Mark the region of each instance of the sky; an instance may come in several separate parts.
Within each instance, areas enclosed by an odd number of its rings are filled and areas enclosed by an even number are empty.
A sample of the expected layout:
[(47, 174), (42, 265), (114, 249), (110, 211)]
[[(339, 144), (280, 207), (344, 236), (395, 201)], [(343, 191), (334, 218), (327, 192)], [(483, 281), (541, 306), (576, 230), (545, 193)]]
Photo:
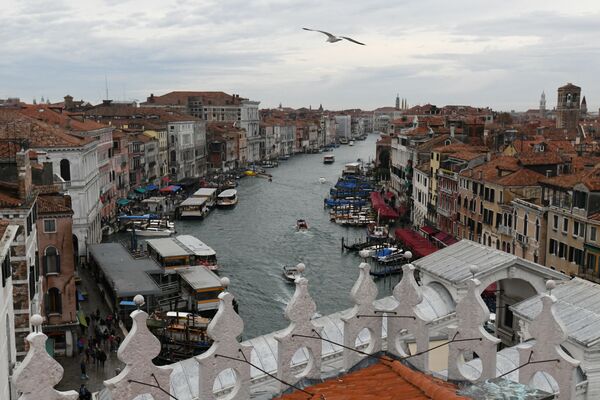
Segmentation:
[[(556, 105), (556, 88), (570, 82), (582, 87), (590, 111), (597, 111), (600, 104), (600, 1), (506, 0), (493, 2), (477, 0), (369, 0), (326, 1), (322, 0), (143, 0), (38, 0), (12, 1), (4, 0), (0, 17), (0, 98), (18, 97), (27, 102), (43, 98), (60, 102), (65, 94), (95, 103), (106, 97), (106, 87), (109, 99), (144, 101), (151, 93), (158, 95), (174, 90), (221, 91), (260, 101), (261, 107), (322, 105), (328, 109), (361, 108), (366, 110), (393, 105), (397, 93), (411, 105), (431, 103), (436, 105), (461, 104), (489, 106), (499, 111), (537, 109), (541, 92), (547, 92), (547, 109)], [(330, 44), (322, 33), (303, 31), (304, 26), (354, 38), (368, 45), (360, 46), (346, 41)]]

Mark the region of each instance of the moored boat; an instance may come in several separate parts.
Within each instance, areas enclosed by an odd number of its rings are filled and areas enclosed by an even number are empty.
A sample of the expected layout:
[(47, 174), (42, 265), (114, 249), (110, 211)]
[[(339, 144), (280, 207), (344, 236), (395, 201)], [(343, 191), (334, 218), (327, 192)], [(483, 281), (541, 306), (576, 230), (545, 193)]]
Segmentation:
[(354, 146), (355, 143), (354, 140), (350, 140), (348, 144), (350, 145), (348, 146)]
[(288, 282), (294, 282), (297, 277), (301, 277), (304, 270), (304, 264), (301, 263), (295, 266), (290, 266), (284, 265), (283, 268), (283, 274), (285, 278)]
[(234, 189), (228, 189), (223, 191), (218, 195), (217, 202), (217, 206), (220, 207), (232, 207), (236, 205), (238, 201), (237, 195), (237, 191)]
[(388, 238), (389, 232), (387, 228), (388, 227), (377, 225), (372, 224), (367, 227), (367, 237), (372, 240), (379, 240)]
[(335, 156), (331, 154), (330, 154), (323, 156), (323, 163), (326, 164), (330, 164), (334, 163), (335, 159)]

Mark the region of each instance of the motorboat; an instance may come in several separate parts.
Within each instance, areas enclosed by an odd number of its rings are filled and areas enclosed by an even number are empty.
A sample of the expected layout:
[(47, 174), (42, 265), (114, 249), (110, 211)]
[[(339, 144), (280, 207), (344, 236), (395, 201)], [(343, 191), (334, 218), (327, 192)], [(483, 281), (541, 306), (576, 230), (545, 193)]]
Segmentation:
[(340, 138), (339, 141), (340, 144), (348, 144), (348, 139), (346, 138)]
[(297, 230), (307, 230), (309, 229), (308, 225), (306, 221), (302, 219), (298, 219), (300, 220), (297, 220), (297, 224), (296, 226)]
[(355, 143), (354, 140), (351, 140), (348, 142), (349, 146), (354, 146)]
[(167, 237), (172, 235), (176, 232), (174, 223), (165, 219), (152, 219), (145, 221), (133, 221), (131, 227), (126, 230), (130, 232), (133, 231), (136, 236), (145, 237)]
[(387, 228), (388, 227), (377, 225), (372, 224), (367, 227), (367, 238), (372, 239), (379, 240), (388, 238), (389, 232)]
[(290, 266), (284, 265), (283, 268), (283, 274), (286, 280), (290, 282), (294, 282), (296, 278), (301, 276), (302, 274), (298, 268), (297, 266)]
[(218, 195), (217, 200), (217, 206), (220, 207), (232, 207), (236, 205), (238, 201), (237, 195), (237, 191), (234, 189), (228, 189), (223, 191)]
[(325, 184), (327, 180), (326, 179), (325, 177), (321, 177), (320, 176), (319, 181), (321, 184)]
[(335, 160), (335, 156), (332, 154), (328, 154), (323, 157), (323, 163), (326, 164), (330, 164), (334, 163)]

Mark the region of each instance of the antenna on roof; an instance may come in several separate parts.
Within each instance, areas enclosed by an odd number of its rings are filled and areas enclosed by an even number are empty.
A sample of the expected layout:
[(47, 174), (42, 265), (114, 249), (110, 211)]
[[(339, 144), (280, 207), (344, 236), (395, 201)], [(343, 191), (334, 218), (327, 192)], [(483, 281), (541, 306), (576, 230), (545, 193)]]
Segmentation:
[(106, 95), (105, 99), (107, 100), (109, 99), (108, 94), (108, 86), (107, 79), (107, 75), (105, 72), (105, 97)]

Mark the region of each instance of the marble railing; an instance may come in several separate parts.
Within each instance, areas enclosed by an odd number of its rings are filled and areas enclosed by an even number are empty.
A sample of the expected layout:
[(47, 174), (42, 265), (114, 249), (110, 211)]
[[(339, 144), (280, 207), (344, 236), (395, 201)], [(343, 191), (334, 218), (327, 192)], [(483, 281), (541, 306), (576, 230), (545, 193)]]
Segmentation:
[[(381, 333), (383, 316), (387, 317), (387, 352), (408, 362), (422, 371), (428, 372), (429, 326), (430, 322), (418, 306), (423, 300), (422, 289), (415, 281), (413, 264), (403, 265), (403, 278), (394, 289), (393, 295), (397, 303), (394, 309), (378, 309), (374, 303), (377, 296), (377, 288), (369, 274), (370, 266), (364, 262), (359, 266), (360, 273), (351, 293), (355, 305), (343, 315), (343, 343), (335, 343), (343, 348), (342, 353), (344, 368), (349, 369), (369, 354), (376, 353), (382, 349)], [(195, 399), (211, 399), (222, 398), (224, 389), (215, 389), (215, 381), (224, 370), (235, 377), (235, 383), (225, 391), (227, 399), (249, 399), (251, 394), (251, 368), (261, 368), (252, 363), (251, 353), (254, 347), (239, 342), (237, 338), (243, 333), (243, 321), (233, 308), (233, 295), (225, 289), (220, 295), (219, 309), (206, 330), (213, 341), (211, 348), (194, 359), (198, 364), (198, 392), (191, 396)], [(276, 335), (277, 374), (263, 372), (278, 382), (281, 392), (305, 378), (322, 378), (322, 341), (329, 340), (321, 336), (321, 327), (315, 324), (312, 318), (316, 311), (316, 306), (308, 291), (308, 279), (297, 277), (295, 293), (286, 308), (285, 315), (290, 322), (287, 328)], [(118, 350), (117, 356), (126, 365), (119, 375), (103, 383), (112, 400), (133, 400), (139, 397), (166, 400), (175, 398), (170, 391), (172, 374), (176, 365), (156, 366), (151, 362), (160, 353), (161, 343), (147, 328), (147, 313), (139, 309), (131, 313), (132, 328)], [(468, 292), (456, 306), (456, 324), (449, 328), (448, 378), (452, 380), (480, 381), (495, 377), (497, 339), (482, 328), (489, 317), (489, 311), (479, 296), (480, 282), (476, 279), (470, 279)], [(551, 374), (559, 385), (561, 399), (576, 398), (575, 370), (579, 364), (560, 349), (560, 345), (566, 338), (563, 326), (554, 314), (555, 297), (543, 294), (541, 312), (531, 324), (530, 332), (536, 340), (534, 346), (520, 345), (521, 364), (533, 359), (560, 359), (557, 366), (540, 364), (524, 366), (519, 376), (522, 383), (528, 383), (532, 373), (539, 369)], [(30, 319), (35, 331), (28, 335), (29, 349), (27, 356), (14, 372), (13, 381), (21, 400), (76, 400), (78, 395), (76, 391), (59, 392), (53, 388), (62, 379), (63, 369), (47, 352), (45, 347), (47, 336), (41, 332), (42, 316), (36, 315)], [(465, 376), (465, 356), (476, 352), (482, 361), (482, 370), (479, 376)], [(294, 356), (299, 349), (308, 354), (308, 360), (300, 370), (293, 362)], [(356, 339), (365, 331), (369, 332), (370, 341), (366, 347)], [(416, 341), (418, 353), (410, 354), (407, 344)], [(133, 299), (140, 308), (144, 303), (144, 298), (140, 294)], [(222, 278), (223, 287), (228, 288), (229, 278)], [(548, 288), (552, 288), (553, 282), (549, 281)]]

